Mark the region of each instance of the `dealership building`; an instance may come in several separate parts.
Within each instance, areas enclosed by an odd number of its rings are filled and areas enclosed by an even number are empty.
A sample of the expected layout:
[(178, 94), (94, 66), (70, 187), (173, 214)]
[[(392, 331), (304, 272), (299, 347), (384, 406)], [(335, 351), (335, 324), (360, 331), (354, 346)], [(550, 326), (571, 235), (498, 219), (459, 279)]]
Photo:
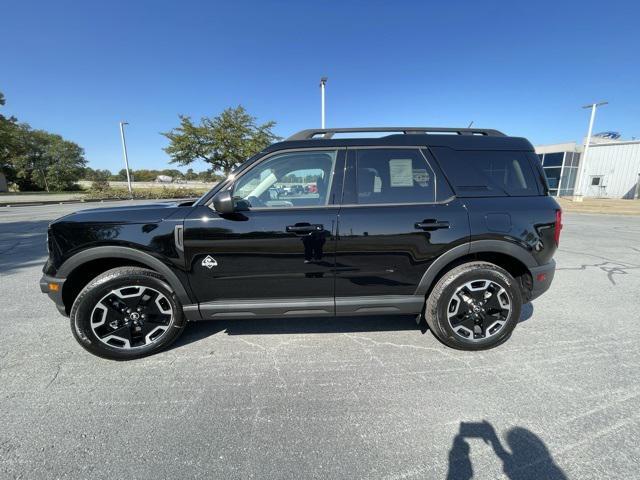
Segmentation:
[(574, 142), (535, 146), (535, 150), (541, 161), (549, 183), (550, 193), (554, 196), (571, 196), (581, 193), (584, 197), (630, 199), (638, 198), (640, 175), (640, 140), (620, 140), (609, 132), (593, 136), (587, 154), (586, 164), (582, 165), (584, 146)]

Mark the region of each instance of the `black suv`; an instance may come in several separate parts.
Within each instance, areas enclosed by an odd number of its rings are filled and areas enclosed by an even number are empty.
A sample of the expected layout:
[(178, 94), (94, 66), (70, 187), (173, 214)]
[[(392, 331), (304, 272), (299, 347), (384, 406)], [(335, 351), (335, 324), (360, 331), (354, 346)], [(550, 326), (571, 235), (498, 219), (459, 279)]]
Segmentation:
[[(472, 350), (491, 348), (507, 339), (518, 322), (522, 305), (548, 290), (555, 271), (554, 255), (561, 231), (561, 210), (549, 191), (538, 157), (527, 139), (510, 137), (492, 129), (402, 128), (336, 129), (305, 130), (269, 147), (245, 162), (228, 178), (195, 202), (154, 204), (86, 210), (63, 217), (48, 226), (49, 255), (40, 287), (70, 319), (73, 333), (81, 345), (94, 354), (115, 359), (129, 359), (156, 352), (177, 339), (188, 320), (408, 314), (425, 321), (435, 336), (450, 347)], [(379, 138), (357, 138), (360, 132), (379, 132)], [(309, 186), (287, 195), (285, 185)]]

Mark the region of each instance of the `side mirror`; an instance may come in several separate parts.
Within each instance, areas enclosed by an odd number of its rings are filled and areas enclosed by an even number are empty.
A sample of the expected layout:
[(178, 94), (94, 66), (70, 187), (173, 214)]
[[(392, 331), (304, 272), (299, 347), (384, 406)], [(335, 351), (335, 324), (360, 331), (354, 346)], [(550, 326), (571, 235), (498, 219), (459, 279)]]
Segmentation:
[(236, 210), (232, 194), (230, 190), (224, 190), (216, 194), (213, 199), (213, 206), (216, 211), (221, 214), (233, 214)]

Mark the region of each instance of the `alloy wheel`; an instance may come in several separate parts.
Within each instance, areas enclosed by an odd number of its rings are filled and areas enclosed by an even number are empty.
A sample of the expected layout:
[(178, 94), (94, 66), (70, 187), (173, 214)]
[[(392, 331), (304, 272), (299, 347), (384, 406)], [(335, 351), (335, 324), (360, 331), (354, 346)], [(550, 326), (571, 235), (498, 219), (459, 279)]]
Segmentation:
[(112, 347), (123, 349), (133, 349), (143, 347), (157, 341), (167, 332), (173, 321), (174, 315), (172, 304), (164, 294), (154, 288), (136, 285), (114, 289), (100, 299), (92, 310), (90, 321), (91, 328), (96, 337), (103, 343)]
[(485, 279), (470, 281), (457, 288), (450, 299), (447, 308), (447, 317), (450, 327), (458, 336), (471, 341), (480, 341), (497, 334), (508, 320), (512, 310), (512, 299), (506, 289), (494, 281)]

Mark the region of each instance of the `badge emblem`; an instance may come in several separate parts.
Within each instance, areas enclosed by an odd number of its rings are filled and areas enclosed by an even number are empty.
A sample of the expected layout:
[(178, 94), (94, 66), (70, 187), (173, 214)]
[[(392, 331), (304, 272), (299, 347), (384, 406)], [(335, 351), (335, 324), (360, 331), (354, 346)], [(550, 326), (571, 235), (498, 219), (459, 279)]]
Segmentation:
[(217, 266), (218, 264), (216, 260), (212, 257), (208, 255), (203, 259), (202, 264), (202, 266), (207, 268), (210, 269)]

